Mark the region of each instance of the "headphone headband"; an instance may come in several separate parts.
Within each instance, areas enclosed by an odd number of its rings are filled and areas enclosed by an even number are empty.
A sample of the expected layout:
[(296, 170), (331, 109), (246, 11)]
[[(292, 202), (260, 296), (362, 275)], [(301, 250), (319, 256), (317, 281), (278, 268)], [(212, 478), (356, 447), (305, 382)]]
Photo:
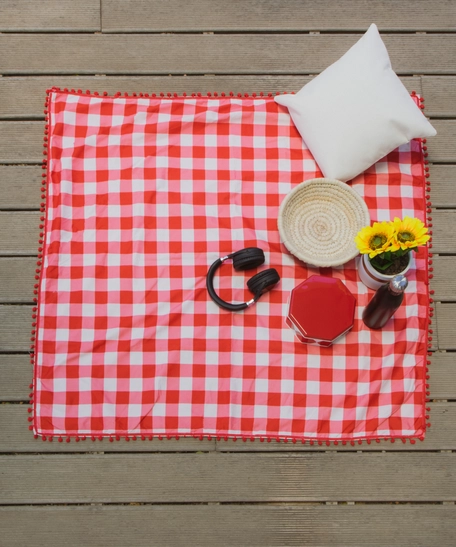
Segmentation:
[(206, 278), (206, 284), (208, 292), (213, 301), (220, 307), (229, 311), (241, 311), (247, 308), (256, 302), (263, 293), (271, 289), (280, 279), (278, 272), (274, 269), (265, 270), (255, 275), (247, 282), (247, 286), (254, 296), (251, 300), (238, 304), (229, 303), (220, 298), (215, 291), (213, 281), (216, 270), (227, 260), (232, 259), (235, 271), (241, 271), (257, 267), (264, 263), (265, 259), (263, 251), (256, 247), (249, 247), (217, 259), (209, 268)]

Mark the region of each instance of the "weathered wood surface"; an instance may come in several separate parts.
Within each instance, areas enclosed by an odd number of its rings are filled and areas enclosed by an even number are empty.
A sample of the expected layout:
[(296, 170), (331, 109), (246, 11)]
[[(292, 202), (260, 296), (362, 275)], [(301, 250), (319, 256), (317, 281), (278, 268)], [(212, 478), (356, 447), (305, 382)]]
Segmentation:
[[(9, 257), (7, 258), (0, 258), (0, 303), (32, 303), (33, 296), (33, 286), (35, 282), (36, 258), (32, 257)], [(456, 279), (454, 273), (456, 270), (456, 257), (452, 256), (438, 256), (433, 258), (433, 265), (432, 263), (434, 277), (432, 281), (431, 287), (435, 292), (433, 298), (438, 301), (456, 302)]]
[(425, 112), (427, 116), (436, 117), (450, 117), (455, 115), (456, 97), (456, 78), (451, 76), (444, 77), (434, 76), (423, 76), (421, 79), (421, 92), (425, 100), (426, 107)]
[[(53, 87), (86, 90), (102, 92), (107, 91), (110, 95), (117, 92), (138, 93), (195, 93), (222, 92), (247, 93), (297, 91), (313, 78), (309, 76), (282, 75), (278, 76), (264, 75), (229, 76), (223, 75), (183, 76), (132, 76), (128, 77), (116, 76), (56, 76), (16, 76), (0, 79), (0, 96), (4, 97), (0, 104), (0, 119), (21, 119), (44, 118), (43, 109), (46, 90)], [(456, 103), (450, 100), (448, 85), (445, 78), (429, 77), (438, 86), (443, 86), (443, 91), (435, 94), (433, 101), (426, 101), (426, 115), (430, 108), (437, 111), (451, 112), (456, 116)], [(408, 90), (421, 93), (421, 77), (403, 76), (401, 80)]]
[(427, 140), (428, 156), (428, 160), (431, 162), (439, 162), (456, 163), (456, 124), (455, 120), (450, 120), (437, 119), (432, 120), (432, 124), (435, 128), (437, 132), (437, 135)]
[[(334, 62), (356, 42), (359, 36), (344, 34), (202, 34), (146, 34), (97, 34), (89, 35), (67, 34), (2, 34), (0, 38), (0, 73), (7, 75), (58, 74), (266, 74), (315, 74)], [(385, 34), (383, 39), (390, 55), (394, 70), (400, 75), (429, 74), (453, 74), (456, 55), (456, 38), (454, 34)]]
[[(0, 258), (0, 303), (31, 303), (33, 296), (33, 288), (36, 265), (36, 258), (11, 256), (7, 258)], [(438, 301), (452, 302), (456, 302), (456, 277), (454, 273), (456, 270), (456, 257), (452, 256), (435, 256), (433, 259), (433, 278), (431, 283), (431, 287), (435, 292), (433, 298)], [(34, 242), (33, 237), (30, 246), (33, 251)], [(36, 254), (37, 244), (34, 249), (33, 254)], [(3, 247), (2, 251), (4, 254), (5, 250)]]
[(403, 502), (438, 501), (453, 501), (456, 487), (456, 453), (348, 453), (238, 454), (209, 452), (198, 454), (180, 454), (44, 455), (0, 456), (0, 504), (95, 503), (113, 503), (136, 502), (142, 503), (263, 502), (367, 501), (385, 502), (392, 499)]
[(456, 210), (437, 210), (432, 212), (432, 222), (433, 226), (432, 229), (433, 233), (432, 248), (432, 253), (456, 254), (456, 249), (451, 240), (454, 239), (451, 232), (456, 228)]
[(0, 165), (0, 210), (17, 209), (30, 209), (38, 210), (41, 201), (41, 184), (43, 171), (41, 167), (36, 165), (32, 166), (16, 165), (10, 166)]
[[(31, 326), (32, 306), (24, 305), (0, 305), (0, 352), (7, 352), (11, 353), (28, 351), (30, 346), (30, 336)], [(454, 335), (456, 323), (456, 304), (452, 303), (448, 303), (437, 307), (436, 317), (434, 317), (434, 329), (438, 334), (438, 338), (434, 332), (433, 343), (433, 349), (456, 350), (456, 338)]]
[[(15, 210), (38, 209), (40, 201), (40, 190), (43, 170), (40, 165), (0, 165), (0, 210), (14, 209)], [(436, 208), (456, 208), (456, 201), (455, 183), (456, 179), (456, 165), (440, 164), (434, 164), (430, 166), (431, 194), (432, 205)]]
[(21, 0), (2, 0), (0, 4), (0, 32), (43, 31), (101, 31), (100, 20), (100, 0), (44, 0), (39, 1)]
[[(222, 452), (346, 452), (352, 451), (375, 452), (383, 451), (394, 452), (414, 452), (444, 450), (456, 450), (456, 432), (454, 426), (456, 419), (456, 405), (449, 403), (429, 403), (431, 424), (424, 441), (413, 444), (398, 441), (394, 442), (366, 443), (351, 445), (333, 444), (320, 446), (316, 444), (312, 446), (308, 443), (262, 442), (258, 440), (244, 442), (240, 440), (201, 440), (192, 438), (143, 440), (129, 441), (122, 439), (112, 443), (107, 438), (102, 441), (88, 440), (77, 442), (73, 439), (69, 442), (59, 442), (57, 437), (53, 438), (52, 442), (35, 439), (28, 429), (28, 404), (0, 404), (0, 453), (81, 453), (99, 452), (108, 453), (131, 452), (151, 453), (160, 452), (206, 452), (216, 450)], [(27, 375), (27, 382), (31, 377), (31, 370)], [(4, 369), (0, 365), (0, 372)], [(453, 378), (453, 389), (455, 383)]]
[(0, 121), (0, 163), (8, 164), (13, 163), (26, 164), (41, 163), (44, 157), (43, 152), (44, 121), (34, 122), (21, 121), (17, 122)]
[[(29, 384), (32, 378), (32, 369), (28, 354), (0, 354), (0, 376), (2, 380), (0, 383), (0, 401), (28, 401), (30, 392)], [(438, 351), (433, 353), (431, 360), (432, 361), (430, 382), (432, 395), (432, 400), (456, 400), (456, 353)]]
[[(0, 352), (21, 352), (28, 351), (30, 344), (30, 338), (32, 306), (22, 305), (0, 305)], [(434, 332), (432, 349), (456, 350), (456, 338), (454, 335), (456, 324), (456, 303), (446, 303), (437, 306), (436, 315), (434, 318), (433, 325)]]
[(342, 452), (355, 451), (370, 452), (377, 451), (396, 452), (400, 451), (411, 452), (454, 450), (454, 441), (451, 437), (456, 436), (454, 425), (456, 417), (456, 406), (452, 403), (429, 403), (431, 426), (427, 431), (425, 440), (416, 444), (404, 443), (398, 440), (393, 443), (389, 442), (373, 442), (369, 444), (364, 441), (360, 444), (355, 442), (354, 446), (342, 444), (326, 446), (324, 442), (322, 446), (296, 443), (274, 442), (263, 442), (259, 440), (243, 442), (228, 440), (216, 441), (216, 450), (220, 452), (240, 453), (255, 452), (323, 452)]
[[(38, 245), (40, 213), (33, 211), (27, 212), (0, 212), (0, 233), (5, 234), (4, 239), (0, 241), (0, 255), (36, 255)], [(456, 229), (456, 211), (452, 210), (437, 210), (432, 213), (433, 225), (433, 253), (439, 253), (452, 254), (456, 253), (456, 241), (453, 235)]]
[(456, 25), (456, 8), (452, 9), (448, 1), (438, 0), (432, 4), (432, 11), (426, 2), (388, 0), (378, 3), (361, 0), (346, 0), (342, 3), (316, 2), (309, 0), (293, 0), (285, 2), (277, 2), (273, 0), (264, 0), (260, 3), (237, 0), (227, 2), (223, 0), (200, 0), (196, 3), (179, 0), (165, 3), (159, 0), (104, 0), (102, 4), (103, 24), (103, 32), (165, 32), (212, 31), (271, 31), (272, 28), (277, 30), (302, 32), (309, 31), (364, 31), (374, 21), (381, 30), (442, 31), (453, 30)]
[[(32, 378), (32, 369), (28, 354), (0, 354), (0, 375), (2, 379), (0, 383), (0, 401), (28, 401), (30, 392), (29, 384)], [(430, 381), (432, 397), (433, 400), (456, 400), (456, 353), (452, 352), (437, 351), (432, 354), (431, 360), (432, 364), (430, 374)], [(27, 316), (23, 322), (28, 322)]]
[(0, 239), (0, 255), (30, 255), (35, 256), (37, 253), (40, 229), (39, 229), (41, 213), (35, 212), (22, 212), (18, 213), (8, 212), (0, 212), (0, 233), (2, 234), (3, 242)]
[[(3, 0), (0, 5), (0, 184), (0, 451), (0, 544), (6, 547), (56, 545), (151, 545), (306, 545), (444, 547), (455, 545), (456, 494), (454, 452), (456, 448), (456, 275), (455, 218), (456, 142), (456, 3), (449, 0), (399, 2), (355, 0), (317, 3), (306, 0), (273, 1), (175, 0), (58, 0)], [(234, 442), (187, 439), (145, 442), (46, 442), (35, 440), (28, 429), (27, 403), (32, 372), (28, 352), (38, 231), (45, 89), (55, 86), (95, 91), (162, 92), (257, 92), (296, 91), (353, 45), (373, 20), (380, 28), (394, 67), (409, 91), (415, 90), (425, 96), (425, 112), (439, 133), (428, 141), (433, 209), (434, 294), (433, 349), (430, 371), (432, 425), (424, 442), (321, 447), (286, 443)], [(338, 500), (344, 505), (324, 505)]]
[[(33, 372), (29, 354), (0, 354), (0, 376), (2, 380), (0, 383), (0, 402), (8, 401), (17, 402), (29, 402), (31, 390), (30, 386), (33, 376)], [(0, 405), (0, 410), (3, 410), (3, 405)]]
[[(40, 163), (43, 159), (43, 143), (44, 121), (0, 121), (0, 163), (12, 164), (16, 163), (25, 164)], [(456, 120), (443, 120), (437, 119), (431, 121), (439, 134), (428, 141), (428, 158), (430, 162), (456, 162)]]
[(456, 270), (456, 257), (452, 256), (434, 256), (432, 266), (434, 270), (433, 273), (434, 277), (431, 281), (431, 287), (435, 292), (433, 298), (438, 301), (454, 302), (456, 299), (456, 278), (455, 274)]
[[(215, 451), (216, 441), (191, 437), (175, 439), (131, 440), (121, 439), (112, 443), (106, 438), (102, 440), (88, 440), (77, 442), (73, 439), (69, 443), (65, 441), (60, 442), (56, 436), (51, 443), (49, 440), (35, 439), (33, 435), (28, 429), (29, 423), (28, 404), (0, 404), (0, 430), (2, 434), (0, 438), (0, 453), (62, 453), (98, 453), (102, 452), (107, 453), (140, 452), (148, 453), (171, 452), (204, 452)], [(456, 446), (456, 442), (451, 443), (451, 441), (440, 444)], [(444, 414), (445, 408), (438, 412), (439, 416)], [(31, 378), (31, 369), (27, 374), (27, 378)], [(0, 363), (0, 372), (4, 369)]]
[(438, 331), (438, 344), (440, 349), (447, 350), (456, 350), (456, 310), (454, 304), (437, 302), (436, 305), (437, 325)]
[(282, 504), (269, 503), (265, 505), (242, 504), (154, 505), (20, 507), (0, 507), (0, 527), (3, 539), (8, 547), (60, 547), (64, 545), (77, 547), (88, 544), (92, 547), (124, 547), (130, 545), (137, 547), (149, 547), (153, 545), (172, 547), (187, 547), (191, 545), (210, 547), (221, 545), (229, 547), (247, 546), (251, 547), (296, 546), (379, 547), (405, 545), (416, 547), (454, 547), (456, 511), (456, 505), (402, 504), (358, 504), (354, 505)]
[(32, 303), (33, 296), (33, 287), (35, 282), (35, 271), (37, 267), (37, 259), (33, 257), (27, 258), (15, 258), (0, 258), (0, 303)]
[(432, 206), (436, 208), (456, 208), (456, 194), (455, 190), (456, 172), (456, 165), (434, 164), (430, 166), (431, 198)]

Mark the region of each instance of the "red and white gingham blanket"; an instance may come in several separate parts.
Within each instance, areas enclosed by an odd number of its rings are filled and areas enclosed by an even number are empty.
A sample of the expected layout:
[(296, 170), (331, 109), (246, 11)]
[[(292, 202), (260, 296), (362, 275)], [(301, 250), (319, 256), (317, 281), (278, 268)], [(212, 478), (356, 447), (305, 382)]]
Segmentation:
[[(312, 268), (292, 257), (280, 241), (277, 225), (279, 203), (297, 183), (322, 175), (287, 114), (271, 97), (196, 97), (102, 96), (55, 90), (48, 91), (46, 207), (33, 359), (35, 364), (33, 422), (34, 433), (50, 437), (195, 436), (331, 441), (424, 436), (428, 310), (427, 249), (422, 248), (416, 258), (404, 303), (382, 331), (368, 330), (361, 320), (361, 312), (373, 294), (358, 280), (356, 259), (336, 269)], [(289, 291), (313, 273), (340, 278), (357, 298), (354, 329), (329, 349), (301, 344), (285, 323)], [(424, 173), (422, 143), (415, 140), (388, 155), (351, 183), (367, 202), (373, 219), (383, 220), (410, 215), (425, 220)], [(216, 258), (251, 245), (263, 248), (267, 259), (262, 268), (275, 267), (282, 281), (245, 312), (232, 313), (221, 309), (207, 296), (205, 277), (209, 266)], [(251, 299), (244, 282), (257, 272), (237, 272), (227, 263), (217, 274), (217, 287), (223, 299), (240, 302)]]

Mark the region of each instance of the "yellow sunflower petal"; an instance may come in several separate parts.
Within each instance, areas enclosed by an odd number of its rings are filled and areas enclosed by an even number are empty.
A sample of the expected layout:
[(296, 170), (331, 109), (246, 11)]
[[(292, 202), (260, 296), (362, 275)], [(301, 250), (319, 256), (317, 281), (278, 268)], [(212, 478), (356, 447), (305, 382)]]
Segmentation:
[(431, 237), (427, 234), (427, 230), (422, 221), (416, 218), (406, 217), (402, 220), (396, 217), (393, 222), (394, 230), (395, 232), (393, 245), (404, 250), (414, 248), (425, 244)]
[(361, 254), (365, 254), (369, 253), (369, 257), (371, 258), (390, 249), (392, 241), (394, 237), (394, 228), (392, 223), (383, 221), (384, 222), (374, 222), (372, 227), (365, 227), (359, 232), (355, 238), (355, 242)]

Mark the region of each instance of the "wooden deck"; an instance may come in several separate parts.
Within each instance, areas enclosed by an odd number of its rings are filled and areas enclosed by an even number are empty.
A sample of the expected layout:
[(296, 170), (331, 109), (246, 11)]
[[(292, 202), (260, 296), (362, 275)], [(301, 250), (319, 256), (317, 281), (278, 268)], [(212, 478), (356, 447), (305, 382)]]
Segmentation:
[[(454, 0), (415, 1), (207, 0), (4, 0), (0, 1), (0, 298), (0, 543), (1, 547), (68, 546), (250, 546), (306, 545), (311, 546), (455, 547), (456, 539), (456, 4)], [(374, 21), (378, 25), (397, 71), (408, 89), (424, 95), (427, 113), (439, 134), (428, 141), (432, 187), (435, 310), (431, 375), (431, 427), (424, 442), (321, 447), (287, 444), (183, 439), (167, 441), (51, 443), (35, 440), (28, 429), (27, 410), (31, 372), (28, 355), (32, 295), (38, 235), (44, 101), (46, 88), (53, 85), (103, 91), (183, 92), (232, 91), (240, 92), (296, 90), (345, 52)]]

